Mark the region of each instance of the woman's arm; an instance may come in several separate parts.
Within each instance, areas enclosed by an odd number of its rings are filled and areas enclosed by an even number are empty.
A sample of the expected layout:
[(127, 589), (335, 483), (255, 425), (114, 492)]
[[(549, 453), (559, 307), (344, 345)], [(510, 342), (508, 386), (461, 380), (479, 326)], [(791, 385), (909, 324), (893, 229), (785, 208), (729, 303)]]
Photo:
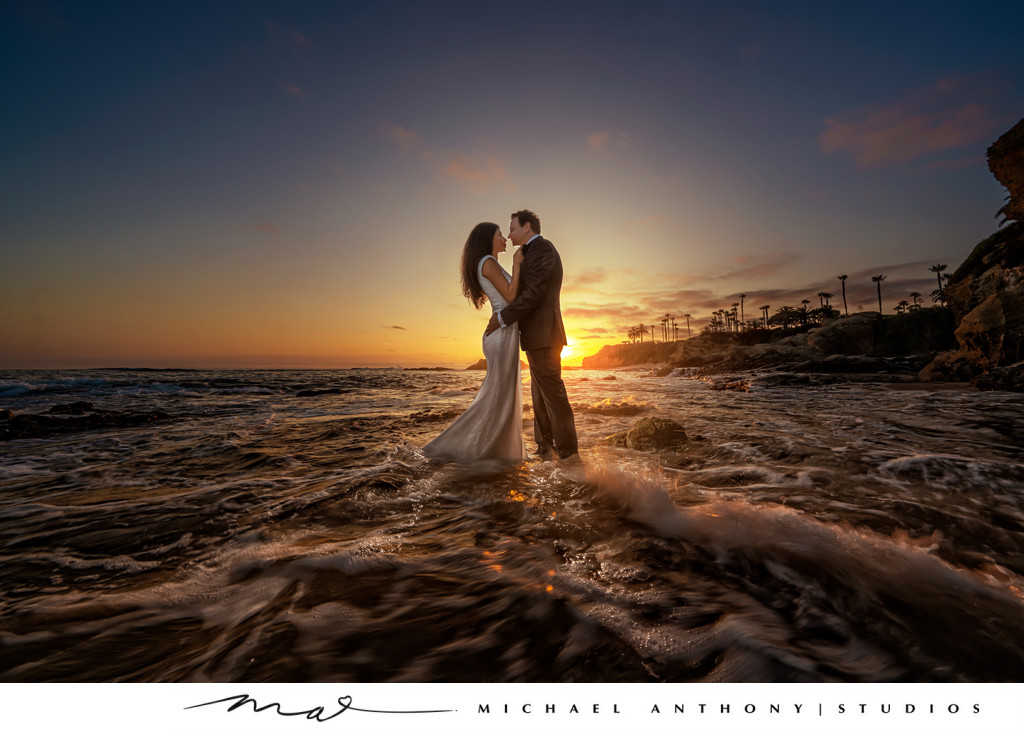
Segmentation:
[(487, 278), (503, 297), (509, 302), (513, 300), (516, 294), (518, 287), (520, 266), (519, 262), (514, 262), (512, 277), (511, 283), (506, 280), (497, 262), (493, 259), (487, 259), (484, 263), (482, 270), (483, 276)]

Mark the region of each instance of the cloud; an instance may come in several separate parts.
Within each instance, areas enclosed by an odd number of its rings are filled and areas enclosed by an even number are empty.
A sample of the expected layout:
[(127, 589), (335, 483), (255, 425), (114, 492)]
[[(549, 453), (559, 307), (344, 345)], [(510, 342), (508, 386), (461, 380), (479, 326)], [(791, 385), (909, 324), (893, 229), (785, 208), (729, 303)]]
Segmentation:
[(791, 252), (783, 252), (759, 256), (748, 255), (735, 257), (734, 261), (739, 267), (720, 276), (716, 279), (725, 279), (741, 277), (754, 279), (776, 275), (801, 259), (801, 255)]
[(396, 330), (403, 330), (403, 331), (407, 330), (406, 328), (401, 326), (395, 325), (391, 326), (385, 328)]
[(615, 321), (636, 322), (641, 318), (648, 317), (646, 309), (634, 304), (620, 303), (596, 304), (580, 304), (562, 308), (562, 315), (569, 318), (590, 319), (607, 319)]
[(975, 157), (937, 160), (930, 163), (926, 166), (926, 170), (936, 170), (940, 171), (951, 170), (959, 170), (979, 166), (987, 166), (987, 159), (983, 156), (977, 156)]
[(1003, 121), (986, 100), (998, 90), (985, 76), (964, 76), (942, 79), (925, 89), (911, 92), (902, 99), (885, 104), (870, 104), (856, 111), (828, 118), (824, 122), (824, 130), (818, 139), (819, 148), (826, 153), (848, 153), (860, 169), (872, 169), (909, 162), (920, 158), (943, 153), (987, 140)]
[(428, 154), (428, 159), (434, 161), (437, 166), (439, 178), (457, 183), (466, 191), (472, 193), (487, 193), (494, 185), (500, 185), (508, 193), (515, 191), (515, 186), (510, 183), (507, 171), (497, 159), (492, 157), (481, 158), (462, 153), (450, 153), (442, 156)]
[(597, 292), (617, 292), (621, 289), (617, 284), (627, 280), (635, 272), (630, 268), (619, 268), (610, 270), (600, 267), (586, 268), (567, 275), (561, 292), (568, 294), (591, 295)]
[(594, 150), (600, 152), (605, 152), (610, 144), (611, 136), (605, 132), (597, 132), (588, 137), (588, 145)]
[(263, 222), (261, 223), (247, 226), (246, 229), (264, 232), (267, 234), (276, 234), (280, 232), (279, 227), (269, 222)]
[(271, 21), (267, 21), (266, 25), (268, 37), (273, 45), (291, 50), (295, 52), (311, 52), (314, 47), (312, 41), (298, 30), (292, 26), (281, 28)]
[(791, 252), (780, 252), (761, 255), (742, 255), (731, 258), (731, 263), (721, 270), (715, 273), (693, 274), (684, 276), (679, 280), (683, 284), (688, 284), (712, 281), (720, 281), (741, 278), (752, 280), (776, 276), (801, 259), (801, 255)]
[(587, 138), (587, 142), (591, 149), (600, 153), (604, 153), (612, 149), (624, 148), (628, 147), (630, 141), (628, 136), (624, 133), (620, 133), (614, 136), (607, 132), (597, 132), (592, 134)]
[(389, 122), (385, 122), (380, 125), (381, 134), (391, 139), (398, 144), (399, 148), (403, 151), (414, 149), (422, 146), (422, 138), (417, 130)]

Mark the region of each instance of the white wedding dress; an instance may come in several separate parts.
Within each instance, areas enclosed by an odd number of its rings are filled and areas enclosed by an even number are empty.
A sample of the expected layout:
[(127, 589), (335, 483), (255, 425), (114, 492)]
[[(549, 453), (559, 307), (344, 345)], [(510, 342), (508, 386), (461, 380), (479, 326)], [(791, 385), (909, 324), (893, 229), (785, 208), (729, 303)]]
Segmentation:
[[(428, 458), (466, 463), (482, 460), (504, 460), (518, 462), (526, 459), (522, 429), (521, 374), (518, 325), (514, 324), (483, 336), (483, 350), (486, 361), (486, 373), (474, 402), (447, 429), (422, 449)], [(484, 262), (495, 257), (488, 255), (478, 263), (477, 274), (481, 287), (491, 304), (492, 312), (498, 312), (509, 304), (482, 272)], [(508, 282), (512, 277), (499, 264), (502, 273)]]

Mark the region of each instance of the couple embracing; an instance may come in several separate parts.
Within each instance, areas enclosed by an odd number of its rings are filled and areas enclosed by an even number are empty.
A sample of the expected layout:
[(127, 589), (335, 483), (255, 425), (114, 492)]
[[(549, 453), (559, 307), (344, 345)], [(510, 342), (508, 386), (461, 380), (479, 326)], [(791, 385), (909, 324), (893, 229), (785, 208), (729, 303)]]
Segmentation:
[(568, 459), (579, 453), (572, 411), (561, 375), (560, 351), (567, 342), (560, 311), (560, 295), (563, 273), (560, 257), (553, 244), (541, 235), (540, 219), (532, 211), (523, 210), (512, 213), (508, 234), (516, 248), (511, 275), (498, 263), (497, 255), (507, 250), (507, 241), (497, 224), (482, 223), (473, 228), (463, 250), (461, 269), (463, 294), (478, 308), (490, 301), (492, 314), (482, 340), (487, 371), (476, 398), (469, 408), (423, 450), (426, 457), (463, 462), (490, 459), (518, 461), (526, 459), (523, 443), (519, 346), (526, 352), (530, 369), (537, 457), (541, 460)]

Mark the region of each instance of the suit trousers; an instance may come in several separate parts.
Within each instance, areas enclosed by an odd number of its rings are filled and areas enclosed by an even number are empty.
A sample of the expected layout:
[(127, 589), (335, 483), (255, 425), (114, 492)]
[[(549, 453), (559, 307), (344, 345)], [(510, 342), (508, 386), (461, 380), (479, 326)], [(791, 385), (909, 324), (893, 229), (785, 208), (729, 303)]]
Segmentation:
[(526, 350), (531, 376), (531, 391), (533, 404), (535, 437), (541, 454), (553, 451), (562, 459), (578, 453), (578, 444), (573, 415), (561, 374), (560, 347)]

